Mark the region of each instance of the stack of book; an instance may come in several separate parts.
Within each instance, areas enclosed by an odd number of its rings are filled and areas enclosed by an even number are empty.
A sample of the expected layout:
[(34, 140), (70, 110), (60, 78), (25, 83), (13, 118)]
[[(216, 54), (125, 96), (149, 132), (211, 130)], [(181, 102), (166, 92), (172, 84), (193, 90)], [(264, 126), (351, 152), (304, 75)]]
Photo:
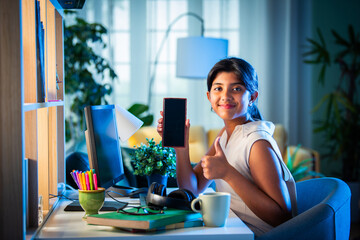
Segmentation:
[[(135, 215), (127, 214), (119, 212), (113, 212), (101, 214), (91, 215), (85, 219), (88, 224), (99, 225), (111, 226), (135, 232), (142, 232), (162, 230), (182, 228), (203, 226), (203, 222), (200, 213), (196, 213), (191, 211), (175, 209), (166, 209), (163, 213), (159, 214), (143, 215)], [(126, 210), (128, 212), (134, 212), (138, 210), (134, 208)]]

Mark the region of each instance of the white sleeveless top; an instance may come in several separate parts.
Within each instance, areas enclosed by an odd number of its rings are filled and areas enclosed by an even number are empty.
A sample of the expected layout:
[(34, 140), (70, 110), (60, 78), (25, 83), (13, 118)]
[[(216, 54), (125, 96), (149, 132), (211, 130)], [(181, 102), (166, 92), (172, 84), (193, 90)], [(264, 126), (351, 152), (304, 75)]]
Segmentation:
[[(227, 134), (224, 130), (220, 140), (220, 144), (229, 163), (245, 177), (252, 182), (254, 182), (249, 167), (249, 158), (252, 145), (259, 140), (265, 140), (270, 143), (278, 158), (283, 171), (283, 177), (287, 184), (292, 206), (293, 216), (295, 216), (297, 211), (296, 202), (296, 194), (295, 183), (291, 174), (282, 159), (281, 154), (276, 142), (272, 136), (275, 128), (273, 123), (266, 121), (256, 121), (236, 126), (227, 144)], [(246, 205), (243, 201), (225, 181), (221, 179), (215, 179), (217, 191), (224, 192), (229, 192), (231, 195), (231, 208), (238, 217), (258, 236), (272, 229), (273, 227), (256, 216)]]

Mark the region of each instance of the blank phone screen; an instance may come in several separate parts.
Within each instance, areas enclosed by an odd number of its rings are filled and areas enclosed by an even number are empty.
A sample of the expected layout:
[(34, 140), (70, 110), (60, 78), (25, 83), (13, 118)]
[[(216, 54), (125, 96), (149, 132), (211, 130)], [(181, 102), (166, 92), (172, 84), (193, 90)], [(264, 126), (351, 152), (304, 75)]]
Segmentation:
[(163, 134), (162, 145), (168, 147), (185, 147), (185, 132), (186, 110), (186, 102), (187, 102), (185, 98), (164, 98), (163, 112), (164, 112)]

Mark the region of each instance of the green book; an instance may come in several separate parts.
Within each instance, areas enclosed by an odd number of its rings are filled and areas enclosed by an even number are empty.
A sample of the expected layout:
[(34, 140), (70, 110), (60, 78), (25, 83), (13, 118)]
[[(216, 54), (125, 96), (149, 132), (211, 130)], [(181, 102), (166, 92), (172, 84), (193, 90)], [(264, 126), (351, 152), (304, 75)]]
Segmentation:
[(127, 228), (121, 227), (123, 228), (117, 228), (119, 229), (134, 233), (146, 233), (150, 232), (159, 231), (169, 230), (183, 228), (195, 227), (199, 227), (204, 226), (203, 220), (201, 218), (197, 218), (199, 219), (189, 220), (182, 222), (175, 223), (161, 227), (149, 229), (141, 229)]
[[(121, 213), (113, 212), (101, 214), (91, 215), (86, 218), (87, 224), (101, 225), (110, 226), (129, 229), (164, 229), (163, 227), (170, 226), (168, 225), (177, 226), (173, 224), (184, 222), (184, 224), (178, 224), (177, 227), (179, 229), (180, 225), (186, 227), (187, 225), (191, 226), (191, 223), (187, 224), (186, 222), (192, 222), (192, 220), (201, 219), (201, 214), (190, 211), (175, 209), (165, 209), (163, 214), (147, 215), (132, 215)], [(131, 211), (135, 212), (137, 209), (129, 209), (125, 211)], [(200, 225), (198, 220), (196, 225)]]

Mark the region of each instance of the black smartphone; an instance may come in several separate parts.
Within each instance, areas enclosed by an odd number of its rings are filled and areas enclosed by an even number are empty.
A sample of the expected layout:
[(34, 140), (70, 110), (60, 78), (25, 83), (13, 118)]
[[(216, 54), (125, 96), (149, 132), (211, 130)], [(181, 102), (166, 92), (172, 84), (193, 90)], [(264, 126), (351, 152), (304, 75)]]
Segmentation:
[(165, 147), (185, 147), (185, 128), (186, 114), (187, 108), (186, 110), (187, 98), (164, 98), (163, 103), (163, 128), (162, 145)]

